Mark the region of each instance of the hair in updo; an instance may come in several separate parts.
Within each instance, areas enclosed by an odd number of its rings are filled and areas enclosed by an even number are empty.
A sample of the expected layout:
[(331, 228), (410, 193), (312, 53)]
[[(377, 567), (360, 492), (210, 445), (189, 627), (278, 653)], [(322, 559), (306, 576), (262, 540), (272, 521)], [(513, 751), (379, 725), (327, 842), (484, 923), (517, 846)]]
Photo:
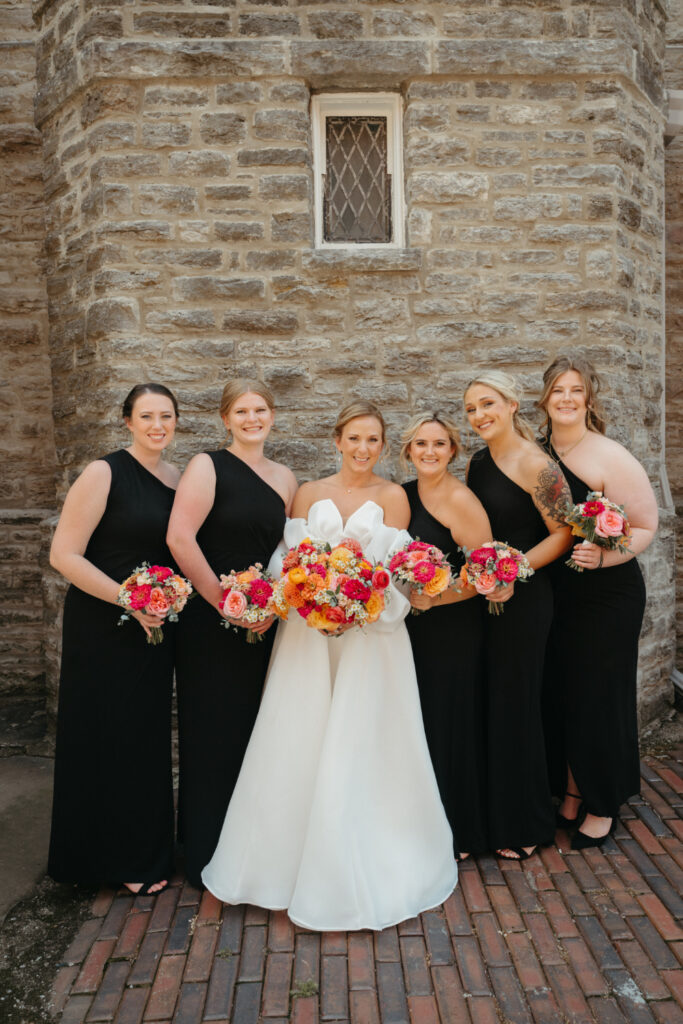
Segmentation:
[(235, 379), (227, 383), (223, 390), (219, 410), (222, 419), (229, 413), (230, 409), (240, 396), (249, 392), (257, 394), (263, 398), (271, 411), (275, 410), (275, 403), (273, 395), (269, 388), (261, 380), (243, 377)]
[(344, 428), (348, 423), (354, 419), (362, 417), (373, 417), (377, 419), (380, 424), (383, 444), (386, 444), (386, 425), (382, 414), (378, 408), (374, 403), (364, 400), (355, 400), (343, 408), (340, 412), (334, 427), (334, 436), (337, 440), (341, 439)]
[(548, 400), (553, 387), (558, 377), (567, 372), (574, 371), (580, 375), (585, 388), (586, 414), (586, 425), (589, 429), (604, 435), (606, 428), (606, 423), (601, 405), (598, 398), (598, 393), (601, 387), (601, 381), (590, 361), (581, 355), (571, 355), (559, 354), (544, 372), (543, 379), (544, 389), (536, 405), (545, 412), (545, 420), (541, 427), (541, 431), (546, 438), (550, 437), (552, 428), (547, 411)]
[(122, 418), (129, 419), (132, 415), (134, 406), (138, 398), (145, 394), (152, 394), (161, 395), (168, 398), (172, 403), (176, 417), (179, 418), (179, 410), (177, 400), (174, 394), (165, 386), (161, 384), (152, 382), (140, 384), (133, 387), (124, 400), (122, 407)]
[(509, 403), (516, 403), (517, 407), (513, 414), (513, 425), (516, 432), (524, 438), (531, 441), (535, 440), (534, 432), (532, 426), (520, 413), (522, 390), (517, 380), (511, 375), (499, 370), (486, 370), (470, 381), (465, 389), (465, 396), (471, 387), (478, 384), (489, 387), (495, 390)]
[(445, 431), (454, 449), (449, 459), (449, 463), (453, 461), (459, 453), (461, 448), (459, 431), (454, 421), (439, 411), (427, 412), (415, 414), (407, 424), (401, 435), (401, 448), (399, 458), (402, 468), (408, 472), (410, 460), (408, 453), (409, 448), (422, 426), (431, 423), (438, 423)]

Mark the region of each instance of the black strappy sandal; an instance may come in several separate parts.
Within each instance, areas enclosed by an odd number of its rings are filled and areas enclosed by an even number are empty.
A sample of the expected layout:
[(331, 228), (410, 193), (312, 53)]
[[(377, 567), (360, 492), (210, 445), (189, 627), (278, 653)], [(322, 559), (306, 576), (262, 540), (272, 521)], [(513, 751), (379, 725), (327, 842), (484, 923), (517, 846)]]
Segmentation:
[[(570, 830), (575, 829), (578, 825), (580, 814), (580, 807), (576, 817), (570, 819), (563, 816), (557, 809), (555, 817), (557, 826), (566, 830)], [(568, 791), (566, 791), (565, 795), (581, 801), (582, 797), (578, 794), (574, 794)]]

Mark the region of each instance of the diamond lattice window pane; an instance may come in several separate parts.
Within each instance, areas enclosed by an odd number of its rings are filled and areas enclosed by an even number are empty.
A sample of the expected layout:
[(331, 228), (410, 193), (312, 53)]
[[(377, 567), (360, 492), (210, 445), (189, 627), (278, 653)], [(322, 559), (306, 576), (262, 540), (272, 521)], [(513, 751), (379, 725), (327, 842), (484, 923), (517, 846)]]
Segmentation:
[(387, 170), (387, 118), (378, 116), (327, 116), (326, 121), (326, 166), (324, 208), (324, 240), (330, 242), (366, 242), (385, 243), (391, 241), (391, 178)]

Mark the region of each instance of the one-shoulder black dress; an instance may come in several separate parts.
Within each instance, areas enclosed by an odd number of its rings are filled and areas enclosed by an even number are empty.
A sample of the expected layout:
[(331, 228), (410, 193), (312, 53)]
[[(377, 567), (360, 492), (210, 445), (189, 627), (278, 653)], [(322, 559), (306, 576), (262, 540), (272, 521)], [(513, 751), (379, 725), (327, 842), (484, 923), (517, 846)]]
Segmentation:
[[(173, 803), (171, 761), (171, 709), (175, 625), (166, 622), (162, 644), (149, 645), (142, 627), (132, 619), (118, 627), (123, 609), (89, 595), (72, 585), (67, 592), (64, 609), (61, 671), (57, 727), (53, 807), (48, 872), (56, 881), (153, 883), (169, 877), (173, 867)], [(84, 556), (114, 580), (122, 581), (144, 561), (160, 565), (174, 565), (164, 539), (175, 492), (147, 470), (125, 449), (103, 457), (111, 469), (111, 485), (104, 513), (87, 546)]]
[[(601, 569), (577, 571), (566, 565), (567, 554), (549, 567), (556, 606), (547, 652), (544, 691), (544, 719), (552, 794), (562, 799), (567, 787), (567, 767), (569, 763), (587, 812), (602, 817), (616, 817), (620, 806), (640, 789), (636, 686), (637, 678), (638, 641), (644, 613), (646, 594), (641, 570), (635, 559)], [(574, 504), (584, 501), (591, 488), (560, 461), (559, 465), (568, 482)]]
[[(186, 875), (192, 884), (201, 887), (201, 872), (214, 852), (258, 710), (276, 627), (267, 631), (261, 643), (248, 644), (245, 630), (224, 629), (219, 613), (199, 595), (189, 603), (178, 623), (176, 666), (179, 724), (179, 836), (184, 844)], [(285, 506), (282, 497), (251, 468), (227, 449), (209, 452), (216, 474), (215, 501), (196, 538), (215, 575), (246, 569), (258, 561), (266, 567), (284, 532)]]
[[(484, 719), (484, 606), (481, 600), (473, 598), (466, 601), (438, 606), (418, 615), (409, 615), (406, 622), (412, 646), (426, 736), (441, 797), (453, 834), (455, 852), (477, 853), (488, 849), (486, 833), (486, 771)], [(464, 555), (453, 539), (451, 531), (427, 510), (420, 499), (417, 480), (404, 483), (411, 509), (411, 519), (408, 529), (412, 536), (440, 548), (448, 558), (455, 580), (465, 560)]]
[[(541, 706), (541, 697), (545, 649), (552, 618), (552, 589), (547, 572), (541, 568), (526, 582), (516, 584), (513, 597), (504, 604), (504, 612), (497, 616), (487, 614), (485, 647), (488, 735), (488, 809), (489, 839), (493, 848), (529, 846), (552, 842), (555, 830), (545, 751)], [(494, 539), (505, 542), (522, 551), (528, 551), (547, 536), (547, 529), (529, 494), (498, 468), (486, 447), (476, 452), (471, 459), (468, 483), (483, 505), (489, 517)]]

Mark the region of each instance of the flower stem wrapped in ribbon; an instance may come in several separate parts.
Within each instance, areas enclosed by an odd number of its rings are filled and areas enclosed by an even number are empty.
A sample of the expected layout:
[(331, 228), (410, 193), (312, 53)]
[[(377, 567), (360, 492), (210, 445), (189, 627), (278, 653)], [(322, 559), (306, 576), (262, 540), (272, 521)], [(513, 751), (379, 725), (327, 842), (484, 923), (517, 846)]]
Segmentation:
[[(273, 604), (274, 578), (259, 562), (240, 572), (232, 571), (228, 574), (221, 574), (220, 581), (223, 591), (220, 603), (223, 613), (232, 619), (245, 621), (254, 625), (262, 622), (274, 614)], [(262, 641), (263, 637), (252, 629), (246, 628), (246, 639), (248, 643), (256, 643)], [(239, 629), (225, 619), (220, 622), (223, 627)]]
[[(624, 508), (606, 499), (600, 491), (589, 491), (584, 502), (573, 505), (568, 505), (565, 520), (570, 527), (573, 535), (578, 536), (607, 550), (617, 550), (624, 554), (628, 553), (630, 544), (630, 526), (624, 512)], [(571, 557), (564, 563), (576, 571), (583, 572), (584, 568), (578, 564)]]
[[(451, 567), (444, 553), (437, 547), (416, 539), (408, 543), (391, 558), (389, 565), (390, 572), (400, 581), (406, 583), (412, 588), (431, 597), (437, 596), (445, 591), (451, 583)], [(411, 614), (420, 614), (422, 610), (411, 607)]]
[(385, 592), (390, 582), (390, 575), (381, 564), (373, 564), (364, 556), (360, 543), (346, 537), (333, 547), (327, 543), (315, 543), (307, 538), (289, 550), (283, 561), (282, 574), (275, 587), (273, 609), (278, 616), (287, 620), (290, 609), (295, 609), (309, 627), (314, 628), (328, 636), (337, 636), (341, 626), (351, 625), (361, 627), (376, 621), (385, 607)]
[[(173, 622), (177, 621), (179, 613), (184, 607), (193, 590), (189, 581), (174, 573), (173, 569), (143, 562), (121, 585), (116, 602), (126, 610), (119, 619), (118, 626), (131, 619), (130, 612), (140, 610), (150, 614)], [(162, 627), (151, 627), (151, 635), (147, 635), (147, 642), (156, 645), (163, 641)]]
[[(525, 555), (520, 551), (503, 542), (494, 541), (470, 551), (465, 550), (467, 560), (460, 570), (460, 585), (472, 585), (479, 594), (485, 596), (490, 595), (497, 589), (518, 581), (524, 582), (535, 573)], [(505, 608), (503, 603), (487, 600), (489, 614), (501, 615)]]

